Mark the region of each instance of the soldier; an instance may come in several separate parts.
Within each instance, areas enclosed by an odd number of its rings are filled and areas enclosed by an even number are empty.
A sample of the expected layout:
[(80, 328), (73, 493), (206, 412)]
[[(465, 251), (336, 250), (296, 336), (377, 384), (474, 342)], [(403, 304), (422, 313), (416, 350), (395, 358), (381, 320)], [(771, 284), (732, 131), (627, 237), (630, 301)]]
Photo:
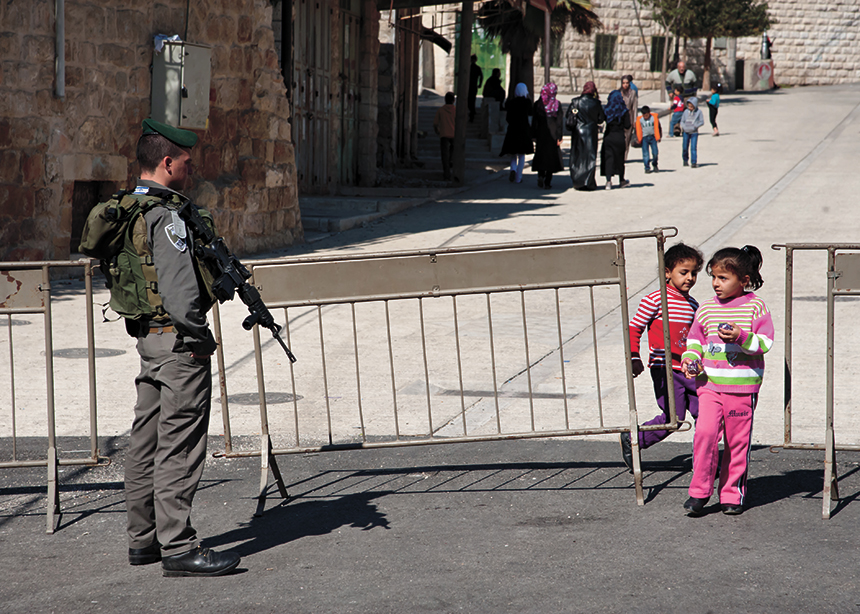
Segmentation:
[(128, 518), (129, 564), (144, 565), (161, 561), (164, 576), (219, 576), (232, 572), (241, 558), (233, 552), (216, 552), (200, 546), (198, 536), (190, 521), (192, 501), (202, 473), (205, 458), (211, 398), (211, 357), (217, 346), (205, 317), (213, 302), (193, 252), (193, 239), (177, 209), (189, 199), (179, 192), (186, 187), (193, 169), (191, 151), (198, 138), (196, 134), (147, 119), (136, 149), (141, 176), (133, 195), (157, 204), (146, 210), (134, 242), (142, 262), (154, 263), (155, 285), (149, 284), (155, 310), (144, 318), (126, 318), (128, 334), (136, 338), (142, 368), (136, 380), (137, 398), (125, 467), (125, 483)]

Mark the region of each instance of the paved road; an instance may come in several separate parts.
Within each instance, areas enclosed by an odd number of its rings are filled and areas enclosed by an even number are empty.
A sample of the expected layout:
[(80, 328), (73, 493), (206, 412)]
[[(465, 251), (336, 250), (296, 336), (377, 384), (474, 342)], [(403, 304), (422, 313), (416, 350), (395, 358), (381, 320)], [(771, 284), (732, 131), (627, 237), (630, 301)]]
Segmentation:
[[(686, 518), (681, 509), (690, 475), (688, 435), (680, 434), (644, 454), (647, 505), (636, 507), (630, 477), (619, 463), (617, 442), (605, 440), (504, 442), (284, 457), (279, 460), (294, 499), (282, 505), (273, 497), (262, 519), (251, 518), (260, 461), (210, 459), (195, 506), (195, 522), (211, 547), (234, 548), (243, 555), (242, 574), (211, 580), (163, 580), (157, 567), (131, 568), (126, 564), (121, 473), (134, 352), (114, 358), (115, 370), (99, 381), (114, 394), (101, 403), (108, 434), (101, 447), (114, 464), (94, 470), (62, 468), (63, 523), (56, 535), (44, 535), (44, 469), (0, 470), (0, 603), (2, 612), (138, 612), (235, 610), (269, 612), (860, 612), (857, 523), (860, 513), (857, 453), (839, 453), (841, 503), (830, 521), (821, 520), (822, 452), (769, 451), (782, 440), (782, 346), (772, 352), (756, 421), (749, 508), (740, 518), (711, 513), (700, 519)], [(635, 160), (628, 165), (629, 188), (585, 194), (572, 191), (565, 176), (558, 176), (551, 191), (537, 190), (534, 174), (513, 189), (505, 178), (289, 252), (285, 255), (402, 250), (598, 234), (675, 225), (682, 240), (700, 246), (706, 257), (724, 245), (756, 244), (765, 254), (763, 297), (775, 312), (779, 331), (784, 297), (783, 253), (768, 249), (774, 242), (855, 242), (860, 221), (853, 211), (860, 181), (855, 169), (860, 128), (860, 85), (726, 95), (720, 113), (721, 137), (701, 136), (698, 169), (681, 168), (679, 139), (663, 140), (659, 175), (645, 175)], [(810, 253), (797, 267), (795, 293), (800, 296), (794, 396), (798, 438), (822, 439), (824, 259)], [(837, 441), (857, 443), (860, 438), (853, 402), (850, 330), (847, 323), (838, 328)], [(632, 254), (629, 280), (634, 292), (655, 283), (649, 268)], [(122, 335), (101, 331), (107, 347), (132, 348)], [(856, 303), (847, 300), (836, 314), (848, 322)], [(701, 299), (711, 295), (704, 276), (693, 293)], [(69, 284), (67, 323), (78, 293)], [(71, 418), (60, 433), (74, 434), (79, 423)], [(83, 442), (64, 440), (65, 449), (85, 449)], [(7, 459), (11, 443), (3, 438), (0, 453)], [(238, 435), (253, 436), (253, 421)], [(19, 443), (25, 456), (32, 442)]]

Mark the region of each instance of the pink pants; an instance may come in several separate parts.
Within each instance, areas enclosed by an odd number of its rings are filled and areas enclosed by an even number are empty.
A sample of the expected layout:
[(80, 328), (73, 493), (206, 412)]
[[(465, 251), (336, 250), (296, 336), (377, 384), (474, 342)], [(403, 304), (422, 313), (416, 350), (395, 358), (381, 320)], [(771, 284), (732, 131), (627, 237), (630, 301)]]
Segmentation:
[(694, 438), (693, 455), (693, 475), (689, 489), (689, 497), (708, 498), (713, 494), (715, 476), (718, 460), (718, 446), (720, 438), (724, 437), (724, 450), (720, 472), (719, 498), (722, 505), (743, 505), (745, 497), (754, 410), (757, 402), (757, 394), (735, 394), (719, 392), (701, 387), (698, 392), (699, 412)]

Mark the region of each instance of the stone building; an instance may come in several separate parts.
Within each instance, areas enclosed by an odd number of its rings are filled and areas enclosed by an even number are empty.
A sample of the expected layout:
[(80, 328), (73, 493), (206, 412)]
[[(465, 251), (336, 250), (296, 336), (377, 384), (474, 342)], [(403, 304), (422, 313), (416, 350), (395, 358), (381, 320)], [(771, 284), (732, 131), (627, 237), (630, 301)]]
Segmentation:
[(342, 186), (372, 186), (376, 181), (379, 31), (379, 13), (373, 0), (270, 0), (273, 8), (276, 47), (292, 109), (292, 140), (296, 148), (297, 181), (301, 193), (337, 194)]
[[(65, 259), (76, 251), (84, 220), (92, 205), (117, 190), (132, 186), (139, 171), (133, 161), (142, 120), (150, 116), (155, 34), (175, 35), (212, 53), (207, 120), (194, 153), (196, 183), (188, 195), (213, 213), (219, 230), (237, 255), (286, 246), (303, 239), (298, 190), (330, 190), (343, 183), (372, 184), (376, 176), (376, 66), (378, 18), (375, 2), (364, 0), (201, 0), (163, 0), (158, 3), (136, 3), (125, 0), (0, 0), (0, 261)], [(56, 6), (65, 7), (57, 19)]]
[[(652, 19), (651, 12), (636, 0), (593, 0), (593, 6), (605, 26), (590, 37), (584, 37), (568, 30), (562, 42), (554, 44), (551, 77), (563, 91), (574, 92), (580, 90), (585, 81), (594, 80), (602, 93), (618, 88), (622, 74), (632, 74), (639, 88), (656, 89), (660, 84), (664, 32), (659, 23)], [(860, 4), (853, 0), (768, 0), (769, 13), (776, 22), (767, 35), (776, 42), (772, 47), (775, 81), (786, 86), (825, 85), (860, 81), (860, 48), (855, 43), (860, 22)], [(730, 85), (728, 89), (742, 89), (750, 84), (750, 75), (761, 58), (762, 37), (758, 36), (733, 40), (716, 39), (712, 42), (711, 65), (711, 80)], [(677, 41), (678, 55), (702, 79), (705, 50), (705, 40)], [(537, 53), (535, 73), (537, 85), (543, 81), (543, 65)], [(669, 61), (674, 60), (675, 40), (670, 39)]]
[[(639, 88), (654, 89), (660, 87), (664, 31), (639, 0), (592, 0), (592, 6), (605, 26), (588, 37), (577, 34), (570, 27), (561, 39), (552, 41), (551, 78), (562, 92), (579, 92), (586, 81), (594, 81), (602, 93), (619, 87), (622, 74), (632, 74)], [(856, 43), (860, 21), (860, 4), (855, 0), (768, 0), (769, 13), (777, 22), (767, 34), (774, 40), (773, 53), (775, 81), (784, 86), (825, 85), (860, 81), (860, 47)], [(712, 78), (724, 84), (737, 83), (738, 90), (744, 87), (743, 71), (748, 76), (761, 57), (761, 36), (734, 40), (715, 40), (712, 49)], [(452, 89), (454, 77), (454, 53), (444, 57), (437, 49), (432, 59), (434, 70), (432, 80), (437, 91)], [(456, 4), (424, 10), (424, 25), (435, 24), (446, 35), (454, 39)], [(678, 41), (678, 54), (701, 79), (705, 48), (705, 40)], [(540, 48), (535, 55), (535, 91), (539, 91), (544, 79), (543, 52)], [(669, 60), (674, 59), (675, 41), (670, 39)]]
[[(94, 203), (117, 189), (132, 186), (138, 169), (132, 162), (142, 120), (150, 115), (151, 67), (153, 60), (153, 34), (164, 33), (211, 47), (211, 88), (209, 94), (209, 128), (198, 132), (201, 138), (194, 152), (198, 180), (191, 193), (196, 202), (213, 212), (221, 233), (238, 254), (291, 244), (303, 237), (296, 190), (295, 151), (290, 139), (290, 110), (274, 47), (270, 3), (266, 0), (189, 3), (171, 0), (156, 4), (114, 0), (66, 2), (63, 40), (58, 43), (54, 0), (0, 1), (0, 53), (3, 65), (0, 104), (0, 260), (62, 259), (75, 252), (85, 216)], [(58, 76), (55, 70), (59, 44), (64, 48), (65, 72)], [(64, 86), (63, 96), (58, 96), (57, 86)]]

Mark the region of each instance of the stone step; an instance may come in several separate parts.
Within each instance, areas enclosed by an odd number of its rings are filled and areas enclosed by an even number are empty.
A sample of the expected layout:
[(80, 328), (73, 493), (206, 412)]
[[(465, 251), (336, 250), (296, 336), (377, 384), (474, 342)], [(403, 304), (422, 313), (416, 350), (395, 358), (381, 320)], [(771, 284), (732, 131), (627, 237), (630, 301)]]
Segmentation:
[(371, 198), (344, 198), (343, 196), (307, 195), (299, 195), (299, 205), (302, 212), (312, 211), (325, 213), (327, 211), (336, 210), (340, 211), (345, 210), (364, 212), (378, 211), (378, 201)]
[[(440, 142), (438, 138), (424, 143), (419, 143), (416, 154), (420, 157), (418, 158), (433, 157), (440, 155)], [(467, 157), (476, 156), (486, 156), (491, 153), (490, 146), (488, 141), (480, 142), (467, 142), (464, 149), (467, 153)]]
[[(481, 156), (466, 156), (466, 168), (480, 168), (493, 167), (500, 164), (505, 165), (509, 163), (509, 159), (503, 157), (487, 155)], [(441, 169), (441, 156), (434, 156), (436, 157), (419, 158), (419, 161), (424, 163), (420, 167), (408, 169), (399, 169), (397, 174), (410, 174), (416, 171)]]

